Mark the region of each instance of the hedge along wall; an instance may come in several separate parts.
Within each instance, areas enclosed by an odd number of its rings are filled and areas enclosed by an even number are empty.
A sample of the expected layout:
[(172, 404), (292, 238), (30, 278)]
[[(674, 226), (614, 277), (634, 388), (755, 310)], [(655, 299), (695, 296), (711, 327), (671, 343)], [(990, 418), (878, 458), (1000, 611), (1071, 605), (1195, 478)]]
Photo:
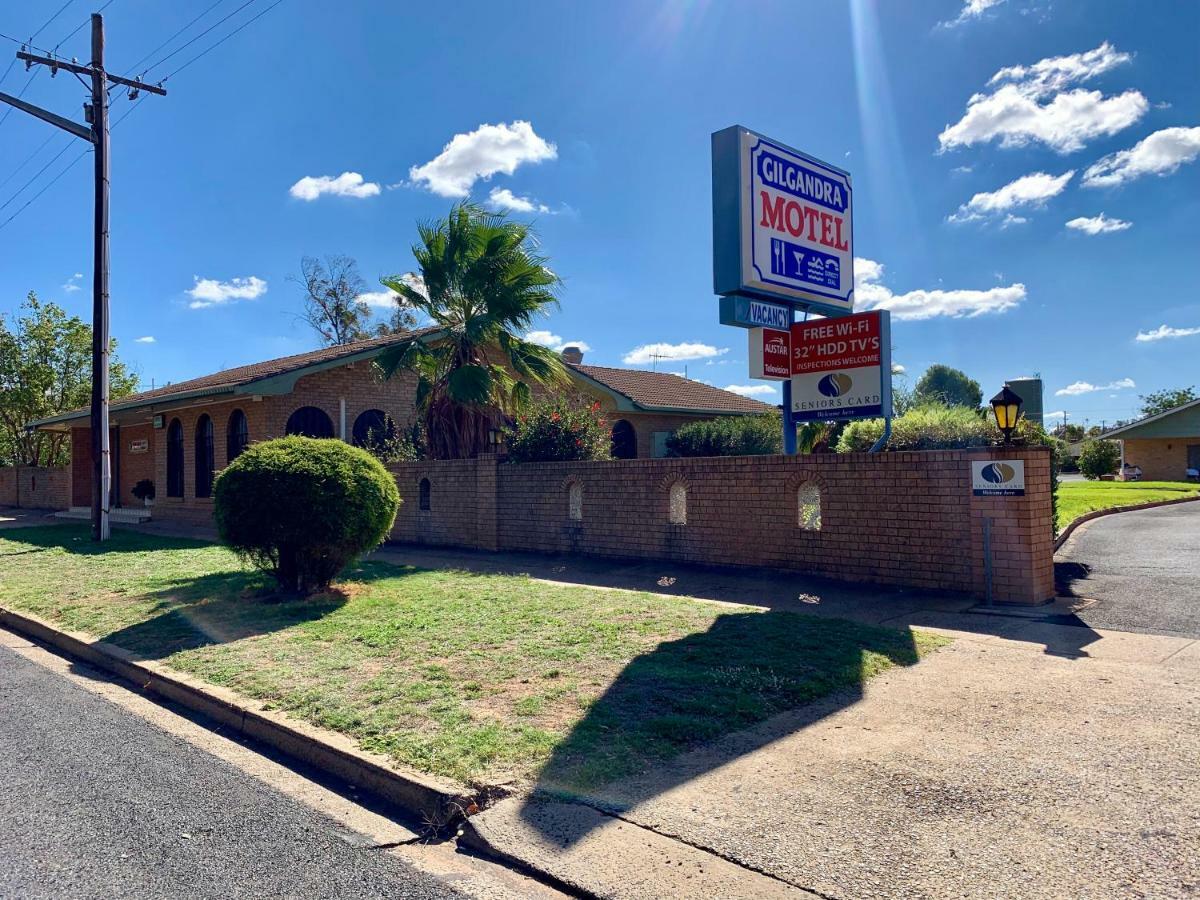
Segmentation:
[[(990, 518), (994, 597), (1000, 601), (1039, 602), (1053, 596), (1053, 542), (1049, 451), (1043, 448), (990, 450), (651, 460), (592, 463), (499, 464), (493, 459), (392, 465), (404, 502), (391, 537), (401, 541), (471, 547), (782, 568), (849, 580), (984, 594), (983, 521)], [(973, 497), (970, 482), (970, 461), (997, 458), (1025, 460), (1027, 493), (1022, 497)], [(429, 509), (420, 510), (420, 479), (430, 480)]]
[(68, 468), (28, 467), (0, 467), (0, 506), (53, 509), (63, 509), (69, 505), (70, 478)]

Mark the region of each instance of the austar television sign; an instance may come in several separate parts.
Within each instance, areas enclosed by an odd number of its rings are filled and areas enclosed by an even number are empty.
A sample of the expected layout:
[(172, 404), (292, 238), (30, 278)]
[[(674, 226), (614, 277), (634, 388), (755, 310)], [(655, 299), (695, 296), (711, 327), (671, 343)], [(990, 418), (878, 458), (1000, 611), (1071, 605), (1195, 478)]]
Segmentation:
[(853, 312), (852, 188), (849, 173), (739, 126), (734, 126), (713, 134), (714, 292), (786, 301), (832, 317)]

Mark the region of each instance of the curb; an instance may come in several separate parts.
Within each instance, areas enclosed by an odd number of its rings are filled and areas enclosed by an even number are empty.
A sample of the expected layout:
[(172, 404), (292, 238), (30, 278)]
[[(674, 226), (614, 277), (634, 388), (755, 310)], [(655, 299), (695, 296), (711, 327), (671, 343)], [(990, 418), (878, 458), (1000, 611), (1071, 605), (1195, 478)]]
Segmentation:
[(359, 750), (349, 738), (293, 720), (225, 690), (179, 674), (166, 672), (164, 665), (137, 660), (121, 647), (61, 630), (34, 616), (0, 607), (0, 624), (135, 685), (142, 690), (203, 715), (236, 732), (375, 795), (429, 823), (438, 824), (456, 817), (471, 801), (458, 786), (423, 775), (397, 770), (384, 757)]
[(1057, 552), (1078, 527), (1085, 523), (1104, 516), (1125, 512), (1136, 511), (1200, 501), (1200, 495), (1195, 496), (1113, 507), (1093, 511), (1085, 514), (1073, 520), (1055, 540), (1054, 551)]

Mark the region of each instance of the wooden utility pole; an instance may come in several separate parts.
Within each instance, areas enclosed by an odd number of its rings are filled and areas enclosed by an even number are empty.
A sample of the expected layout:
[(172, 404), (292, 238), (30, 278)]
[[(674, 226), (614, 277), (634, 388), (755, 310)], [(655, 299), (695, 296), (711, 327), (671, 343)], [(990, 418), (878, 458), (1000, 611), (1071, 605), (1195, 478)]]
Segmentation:
[(22, 47), (16, 57), (25, 61), (27, 70), (36, 64), (50, 67), (53, 76), (61, 69), (91, 79), (91, 102), (85, 105), (85, 118), (91, 127), (80, 124), (1, 92), (0, 100), (31, 114), (93, 144), (95, 159), (93, 314), (92, 331), (91, 451), (92, 455), (92, 536), (95, 541), (106, 541), (110, 535), (109, 512), (111, 481), (109, 434), (109, 363), (110, 341), (109, 316), (109, 157), (108, 82), (130, 88), (129, 98), (134, 101), (141, 91), (161, 95), (167, 94), (164, 88), (108, 74), (104, 68), (104, 31), (102, 15), (95, 13), (91, 16), (91, 63), (87, 66), (53, 57), (30, 54)]

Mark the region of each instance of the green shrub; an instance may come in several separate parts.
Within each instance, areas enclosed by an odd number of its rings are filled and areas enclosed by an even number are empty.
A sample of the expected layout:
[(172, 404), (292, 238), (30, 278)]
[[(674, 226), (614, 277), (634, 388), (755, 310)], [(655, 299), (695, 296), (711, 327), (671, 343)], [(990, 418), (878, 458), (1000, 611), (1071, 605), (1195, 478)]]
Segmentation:
[(1095, 480), (1104, 475), (1115, 473), (1120, 463), (1120, 449), (1115, 442), (1104, 440), (1088, 440), (1082, 446), (1078, 464), (1079, 470), (1088, 480)]
[(556, 399), (535, 404), (531, 409), (518, 415), (513, 425), (506, 433), (509, 462), (602, 460), (611, 458), (611, 436), (605, 419), (601, 414), (599, 402), (586, 403), (580, 400)]
[(400, 501), (394, 478), (367, 452), (336, 440), (294, 436), (250, 445), (218, 476), (215, 487), (215, 516), (221, 539), (247, 561), (274, 576), (283, 591), (305, 593), (323, 590), (348, 563), (381, 543), (391, 529)]
[[(986, 446), (998, 440), (1000, 435), (993, 422), (970, 407), (925, 404), (913, 408), (893, 420), (893, 431), (887, 446), (892, 450), (950, 449)], [(857, 420), (848, 424), (837, 444), (837, 452), (867, 452), (883, 434), (884, 424), (882, 419)]]
[(751, 416), (728, 416), (685, 424), (674, 431), (667, 441), (668, 455), (679, 457), (704, 457), (776, 454), (782, 453), (782, 432), (781, 417), (777, 412)]
[(425, 458), (425, 445), (423, 429), (419, 421), (406, 428), (399, 427), (390, 416), (385, 416), (385, 423), (383, 429), (372, 429), (368, 432), (367, 440), (360, 446), (384, 464), (420, 460)]

